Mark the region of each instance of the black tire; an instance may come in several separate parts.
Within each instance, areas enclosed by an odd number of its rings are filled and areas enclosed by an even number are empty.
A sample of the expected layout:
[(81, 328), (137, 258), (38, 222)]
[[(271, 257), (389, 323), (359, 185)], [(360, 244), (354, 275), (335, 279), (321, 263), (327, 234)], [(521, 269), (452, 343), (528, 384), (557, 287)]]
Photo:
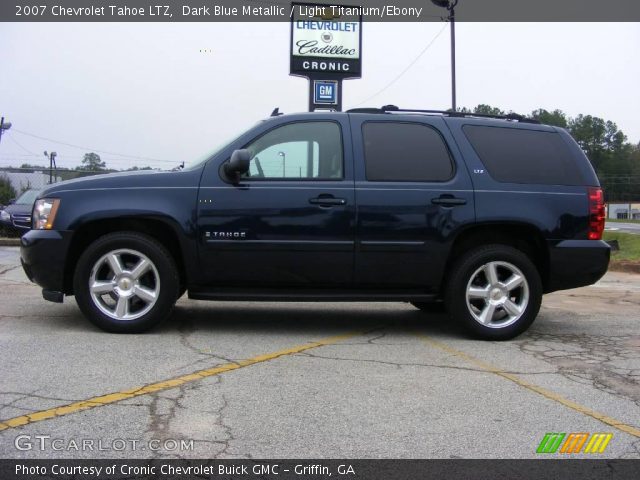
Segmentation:
[(434, 301), (432, 302), (411, 302), (412, 305), (423, 312), (433, 314), (439, 314), (446, 313), (446, 307), (444, 301)]
[[(78, 260), (74, 275), (74, 292), (77, 304), (88, 320), (105, 331), (116, 333), (140, 333), (148, 330), (168, 317), (178, 297), (180, 285), (179, 274), (172, 256), (162, 244), (147, 235), (134, 232), (117, 232), (100, 237), (87, 248)], [(123, 252), (119, 257), (123, 263), (123, 276), (129, 273), (134, 264), (126, 265), (127, 260), (135, 259), (135, 255), (126, 252), (140, 253), (151, 262), (151, 272), (143, 275), (151, 275), (155, 292), (154, 299), (145, 304), (142, 298), (135, 295), (134, 289), (137, 282), (127, 279), (125, 285), (129, 287), (132, 296), (127, 298), (127, 308), (124, 312), (129, 312), (133, 301), (134, 309), (140, 305), (145, 306), (132, 313), (140, 317), (131, 319), (116, 319), (103, 312), (97, 303), (108, 309), (101, 300), (94, 301), (89, 286), (94, 270), (94, 266), (106, 255), (111, 252)], [(114, 292), (106, 292), (102, 298), (112, 298), (114, 303), (114, 316), (119, 295)], [(109, 271), (108, 261), (101, 267), (95, 267), (98, 273), (102, 267)], [(142, 277), (147, 283), (149, 277)], [(106, 273), (107, 278), (112, 274)]]
[[(528, 329), (535, 319), (539, 311), (542, 298), (542, 285), (539, 272), (529, 257), (520, 251), (510, 246), (496, 244), (478, 247), (463, 254), (454, 264), (446, 282), (445, 301), (449, 314), (453, 320), (458, 322), (474, 337), (489, 340), (506, 340), (514, 338)], [(507, 286), (507, 279), (517, 278), (521, 272), (525, 280), (511, 291)], [(497, 272), (494, 278), (498, 278), (497, 287), (491, 287), (492, 283), (489, 279), (488, 271)], [(490, 293), (485, 298), (475, 298), (476, 292), (482, 290)], [(510, 313), (503, 302), (507, 302), (513, 311), (513, 306), (518, 307), (518, 313)], [(469, 305), (467, 301), (467, 287), (474, 287), (470, 291)], [(495, 301), (497, 306), (486, 308)], [(480, 323), (485, 312), (484, 318), (490, 319)], [(486, 286), (482, 280), (486, 278)]]

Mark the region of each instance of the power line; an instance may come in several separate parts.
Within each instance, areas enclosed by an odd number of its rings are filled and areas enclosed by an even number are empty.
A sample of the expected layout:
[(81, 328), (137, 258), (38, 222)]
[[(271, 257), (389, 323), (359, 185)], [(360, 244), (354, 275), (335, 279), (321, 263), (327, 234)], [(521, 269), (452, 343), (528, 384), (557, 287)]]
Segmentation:
[(97, 149), (90, 147), (77, 145), (66, 142), (60, 141), (53, 139), (44, 137), (19, 130), (14, 128), (13, 131), (24, 135), (43, 140), (71, 147), (105, 154), (142, 160), (159, 162), (172, 163), (176, 163), (175, 161), (169, 160), (159, 159), (125, 154), (103, 150)]
[[(11, 162), (17, 162), (35, 164), (39, 163), (43, 157), (42, 155), (14, 154), (0, 154), (0, 161)], [(151, 164), (154, 162), (136, 162), (130, 159), (111, 157), (102, 155), (100, 158), (110, 165), (118, 165), (129, 166), (134, 164), (141, 165)], [(80, 163), (84, 156), (73, 156), (61, 154), (57, 159), (59, 164), (75, 164)]]
[(10, 135), (7, 137), (19, 147), (23, 150), (27, 152), (29, 155), (34, 156), (39, 156), (26, 148), (15, 139), (13, 135)]
[(393, 79), (386, 85), (381, 89), (374, 94), (359, 103), (354, 106), (357, 107), (366, 103), (380, 94), (386, 90), (401, 78), (418, 61), (434, 43), (444, 31), (447, 25), (445, 24), (442, 28), (432, 39), (418, 55), (410, 62), (408, 66), (404, 69)]

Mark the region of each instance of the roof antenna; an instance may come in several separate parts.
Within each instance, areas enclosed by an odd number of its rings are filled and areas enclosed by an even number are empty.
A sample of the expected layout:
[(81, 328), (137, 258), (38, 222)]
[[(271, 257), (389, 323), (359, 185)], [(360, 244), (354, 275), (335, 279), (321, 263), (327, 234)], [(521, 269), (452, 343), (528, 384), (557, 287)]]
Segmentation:
[(276, 117), (284, 114), (280, 112), (279, 111), (279, 107), (276, 107), (272, 112), (270, 116), (272, 117)]

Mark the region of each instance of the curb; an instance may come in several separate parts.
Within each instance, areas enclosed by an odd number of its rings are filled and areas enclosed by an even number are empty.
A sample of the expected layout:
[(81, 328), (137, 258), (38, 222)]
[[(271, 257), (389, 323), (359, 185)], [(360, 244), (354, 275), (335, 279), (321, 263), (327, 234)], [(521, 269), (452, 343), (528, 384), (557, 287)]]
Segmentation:
[(0, 238), (0, 246), (16, 246), (16, 247), (20, 246), (20, 239), (18, 238)]
[(640, 263), (624, 261), (618, 262), (610, 262), (608, 270), (610, 271), (623, 272), (625, 273), (640, 274)]

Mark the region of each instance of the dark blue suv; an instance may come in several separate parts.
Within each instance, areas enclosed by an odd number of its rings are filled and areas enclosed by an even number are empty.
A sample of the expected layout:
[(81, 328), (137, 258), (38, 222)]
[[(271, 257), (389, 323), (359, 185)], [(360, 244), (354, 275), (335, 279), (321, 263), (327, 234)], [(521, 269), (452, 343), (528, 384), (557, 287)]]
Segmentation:
[(111, 332), (140, 332), (167, 318), (176, 300), (187, 290), (189, 298), (214, 300), (363, 301), (405, 301), (427, 311), (440, 304), (475, 336), (488, 339), (509, 339), (525, 331), (537, 316), (543, 293), (593, 284), (608, 270), (609, 247), (601, 238), (604, 222), (603, 194), (597, 178), (584, 153), (565, 130), (515, 116), (492, 118), (447, 112), (413, 111), (387, 108), (272, 116), (254, 126), (195, 166), (181, 171), (114, 174), (57, 183), (42, 192), (33, 209), (33, 230), (22, 238), (22, 263), (29, 278), (43, 287), (44, 299), (61, 302), (65, 295), (74, 295), (81, 310), (96, 325)]

